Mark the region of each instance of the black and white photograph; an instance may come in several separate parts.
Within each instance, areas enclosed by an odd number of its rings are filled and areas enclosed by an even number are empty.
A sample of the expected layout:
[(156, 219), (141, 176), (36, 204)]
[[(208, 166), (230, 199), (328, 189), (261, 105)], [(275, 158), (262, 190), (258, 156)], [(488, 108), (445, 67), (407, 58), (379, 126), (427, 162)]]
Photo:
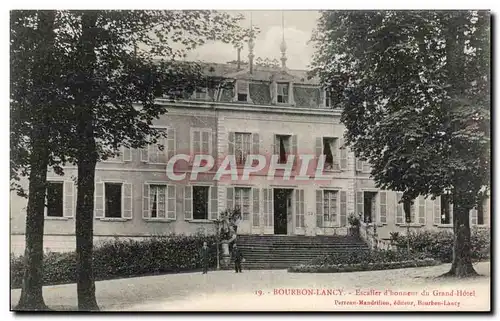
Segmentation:
[(492, 57), (492, 12), (487, 9), (371, 9), (249, 10), (207, 9), (111, 9), (13, 9), (9, 11), (9, 128), (10, 188), (9, 205), (10, 313), (59, 311), (64, 312), (228, 312), (491, 312), (492, 159), (491, 155)]

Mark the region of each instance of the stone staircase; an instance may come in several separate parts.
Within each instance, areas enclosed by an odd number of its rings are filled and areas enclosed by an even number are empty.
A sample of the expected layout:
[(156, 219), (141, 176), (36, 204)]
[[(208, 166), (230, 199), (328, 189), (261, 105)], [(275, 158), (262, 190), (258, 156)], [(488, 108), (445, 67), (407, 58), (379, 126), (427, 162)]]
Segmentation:
[(315, 258), (321, 256), (341, 252), (364, 251), (369, 251), (368, 245), (358, 238), (345, 236), (298, 236), (276, 235), (238, 235), (237, 240), (238, 247), (240, 248), (246, 261), (243, 264), (243, 269), (285, 269), (296, 264), (306, 263)]

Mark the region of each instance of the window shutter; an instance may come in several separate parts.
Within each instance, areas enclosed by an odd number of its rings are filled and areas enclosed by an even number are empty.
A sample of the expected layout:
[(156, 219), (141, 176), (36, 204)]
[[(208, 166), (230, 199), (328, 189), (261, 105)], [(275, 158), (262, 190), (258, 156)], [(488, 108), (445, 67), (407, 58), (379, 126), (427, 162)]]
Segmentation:
[(252, 188), (253, 200), (253, 209), (252, 226), (255, 227), (259, 227), (260, 225), (259, 219), (260, 215), (260, 198), (259, 200), (260, 189), (256, 188)]
[(66, 217), (71, 218), (69, 217), (74, 217), (75, 204), (74, 199), (76, 198), (75, 195), (75, 191), (74, 182), (72, 181), (64, 181), (63, 200), (63, 216)]
[(194, 159), (194, 155), (198, 154), (200, 151), (201, 147), (201, 132), (198, 130), (192, 130), (191, 133), (191, 147), (192, 159)]
[(478, 213), (477, 209), (471, 209), (469, 213), (471, 219), (471, 223), (469, 224), (473, 225), (477, 225), (477, 221)]
[(387, 224), (387, 192), (383, 191), (381, 191), (380, 193), (379, 191), (379, 195), (380, 203), (379, 201), (380, 207), (380, 218), (379, 216), (380, 223), (385, 224)]
[(167, 186), (166, 187), (166, 194), (167, 194), (165, 198), (167, 201), (167, 218), (170, 219), (176, 219), (176, 186), (174, 185), (169, 185)]
[(266, 217), (266, 221), (267, 225), (266, 226), (270, 227), (274, 226), (273, 214), (274, 210), (273, 205), (273, 189), (271, 188), (265, 190), (265, 194), (267, 194), (267, 200)]
[(418, 222), (421, 224), (425, 225), (425, 199), (422, 195), (418, 197), (418, 203), (419, 209)]
[(347, 225), (347, 192), (345, 191), (340, 191), (340, 226), (343, 227)]
[(295, 189), (294, 193), (295, 195), (295, 221), (296, 227), (302, 227), (300, 223), (301, 221), (301, 212), (300, 203), (301, 205), (300, 198), (300, 191), (299, 189)]
[(149, 184), (145, 184), (142, 186), (143, 194), (143, 213), (142, 217), (145, 218), (150, 218), (150, 214), (149, 205), (150, 207), (149, 200), (150, 191), (149, 188)]
[[(149, 162), (149, 149), (151, 145), (148, 145), (143, 148), (141, 148), (140, 152), (140, 156), (141, 162)], [(149, 136), (148, 139), (150, 138)]]
[(268, 204), (269, 200), (268, 193), (268, 189), (263, 189), (263, 205), (264, 203), (263, 210), (264, 226), (269, 226), (268, 223), (268, 211), (269, 207)]
[(323, 148), (322, 143), (322, 137), (316, 137), (315, 148), (316, 157), (319, 157), (322, 153)]
[(257, 133), (253, 133), (252, 138), (252, 152), (254, 155), (258, 155), (259, 154), (259, 150), (260, 146), (259, 147), (260, 141), (259, 134)]
[(130, 183), (124, 183), (123, 186), (123, 210), (122, 217), (127, 219), (131, 219), (133, 215), (133, 205), (132, 201), (133, 197), (132, 184)]
[(192, 187), (190, 186), (185, 186), (184, 189), (184, 212), (185, 220), (192, 220), (193, 216), (192, 209)]
[(234, 188), (232, 187), (227, 187), (226, 190), (226, 206), (228, 210), (232, 210), (234, 207)]
[(169, 127), (167, 130), (166, 148), (167, 154), (167, 160), (166, 162), (175, 155), (176, 151), (176, 138), (175, 140), (176, 133), (175, 128)]
[(96, 218), (102, 218), (105, 216), (104, 209), (104, 183), (102, 182), (98, 182), (100, 183), (95, 183), (94, 208), (94, 214)]
[[(252, 136), (252, 154), (255, 155), (259, 155), (260, 141), (259, 134), (257, 133), (253, 133)], [(252, 163), (252, 166), (256, 166), (258, 161), (254, 159)]]
[(434, 223), (435, 225), (439, 225), (441, 222), (441, 199), (442, 198), (438, 197), (434, 200)]
[(218, 218), (218, 187), (216, 186), (211, 186), (210, 189), (210, 220), (217, 220)]
[(228, 155), (234, 155), (235, 153), (235, 148), (234, 144), (235, 138), (235, 133), (233, 132), (229, 132), (228, 137)]
[(279, 151), (280, 145), (278, 137), (278, 135), (274, 134), (273, 137), (273, 142), (272, 147), (273, 155), (279, 155)]
[(340, 138), (339, 144), (340, 146), (340, 169), (343, 170), (347, 170), (347, 148), (348, 147), (344, 146), (345, 142), (343, 138)]
[(296, 155), (297, 155), (297, 150), (298, 146), (297, 139), (297, 135), (292, 135), (291, 138), (291, 154)]
[(357, 158), (356, 159), (356, 171), (361, 172), (363, 171), (363, 166), (364, 168), (363, 161)]
[(132, 161), (132, 149), (130, 148), (122, 147), (123, 153), (123, 160), (124, 162), (128, 162)]
[(402, 192), (397, 192), (396, 195), (396, 224), (402, 224), (405, 222), (404, 219), (404, 213), (403, 204), (401, 203), (400, 202), (402, 198), (403, 194)]
[(323, 190), (316, 190), (316, 215), (317, 227), (323, 227), (324, 224), (323, 223), (324, 218), (323, 215)]
[(417, 199), (413, 199), (413, 204), (411, 204), (410, 209), (410, 217), (411, 223), (415, 223), (417, 222), (416, 217), (416, 208), (418, 200)]
[(356, 207), (357, 212), (356, 214), (357, 216), (361, 215), (361, 220), (364, 220), (364, 205), (363, 192), (356, 192), (356, 199), (357, 209)]

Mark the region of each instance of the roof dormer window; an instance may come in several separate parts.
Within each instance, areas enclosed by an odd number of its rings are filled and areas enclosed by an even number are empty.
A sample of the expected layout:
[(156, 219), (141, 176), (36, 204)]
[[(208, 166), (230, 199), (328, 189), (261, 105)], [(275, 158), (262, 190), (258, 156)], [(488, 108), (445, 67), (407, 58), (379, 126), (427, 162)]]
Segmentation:
[(249, 101), (248, 97), (249, 89), (249, 85), (247, 81), (238, 80), (236, 83), (236, 91), (237, 97), (236, 97), (238, 102), (247, 102)]
[(278, 83), (277, 86), (277, 102), (280, 103), (286, 104), (289, 103), (289, 84), (287, 83)]

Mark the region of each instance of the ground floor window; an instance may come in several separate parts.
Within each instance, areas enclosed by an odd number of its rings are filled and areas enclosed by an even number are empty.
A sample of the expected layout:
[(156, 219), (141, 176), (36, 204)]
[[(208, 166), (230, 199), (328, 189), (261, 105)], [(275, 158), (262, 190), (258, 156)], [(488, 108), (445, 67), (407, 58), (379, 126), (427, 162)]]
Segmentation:
[(118, 218), (122, 217), (122, 183), (105, 183), (105, 217), (112, 218)]
[(150, 217), (153, 218), (166, 218), (166, 185), (149, 185), (150, 197), (150, 206), (151, 210)]
[(209, 186), (193, 186), (193, 218), (196, 220), (208, 220), (209, 210)]
[(241, 210), (242, 220), (249, 220), (250, 216), (250, 193), (251, 189), (249, 188), (235, 188), (235, 201), (234, 205)]
[(52, 217), (63, 217), (63, 182), (48, 182), (47, 185), (46, 195), (47, 203), (47, 216)]
[(336, 222), (337, 220), (338, 198), (338, 191), (329, 190), (325, 190), (323, 193), (323, 209), (324, 221), (327, 222)]
[(451, 196), (451, 195), (444, 194), (442, 195), (441, 196), (441, 224), (451, 224), (452, 207)]
[(376, 198), (377, 192), (363, 192), (363, 197), (364, 209), (363, 207), (364, 213), (364, 222), (367, 223), (371, 223), (374, 221), (376, 210)]

